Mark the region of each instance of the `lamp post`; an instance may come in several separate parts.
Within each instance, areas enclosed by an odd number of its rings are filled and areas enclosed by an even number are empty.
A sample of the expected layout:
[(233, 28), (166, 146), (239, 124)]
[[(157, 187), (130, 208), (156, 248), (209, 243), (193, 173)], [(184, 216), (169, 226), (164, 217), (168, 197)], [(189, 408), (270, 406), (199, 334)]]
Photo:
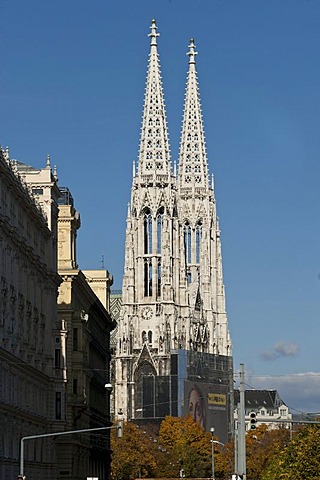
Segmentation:
[(214, 429), (215, 431), (214, 427), (211, 427), (210, 429), (211, 435), (212, 451), (212, 480), (215, 480), (214, 475), (214, 439), (213, 441)]
[(20, 474), (17, 478), (20, 480), (19, 477), (24, 479), (24, 442), (28, 440), (42, 438), (50, 437), (54, 437), (64, 435), (77, 434), (105, 430), (110, 430), (116, 428), (117, 430), (117, 435), (120, 439), (123, 435), (123, 420), (119, 420), (117, 425), (108, 426), (104, 427), (98, 427), (94, 428), (59, 432), (28, 436), (21, 438), (20, 445)]

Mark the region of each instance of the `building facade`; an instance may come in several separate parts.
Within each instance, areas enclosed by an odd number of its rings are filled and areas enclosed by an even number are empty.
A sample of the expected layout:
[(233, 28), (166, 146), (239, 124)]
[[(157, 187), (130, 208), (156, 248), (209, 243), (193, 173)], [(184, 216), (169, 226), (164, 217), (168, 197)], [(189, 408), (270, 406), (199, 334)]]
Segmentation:
[[(149, 36), (151, 41), (144, 104), (138, 164), (134, 165), (131, 196), (127, 217), (122, 303), (117, 334), (115, 369), (115, 411), (124, 413), (125, 418), (134, 419), (157, 416), (157, 407), (162, 416), (178, 410), (169, 399), (174, 397), (172, 382), (164, 384), (161, 379), (176, 376), (172, 355), (179, 351), (196, 352), (200, 358), (201, 354), (229, 359), (225, 363), (229, 392), (232, 374), (232, 362), (231, 341), (228, 329), (223, 278), (220, 232), (216, 209), (213, 180), (209, 175), (195, 58), (196, 54), (194, 40), (190, 41), (188, 54), (189, 60), (178, 169), (171, 164), (168, 133), (157, 43), (158, 36), (156, 23), (153, 19)], [(159, 410), (156, 404), (161, 396), (163, 391), (168, 408)], [(155, 393), (147, 400), (147, 392), (151, 390)]]
[[(245, 391), (245, 421), (246, 431), (257, 428), (259, 425), (264, 424), (268, 426), (268, 429), (275, 429), (284, 426), (291, 429), (291, 425), (292, 415), (289, 408), (282, 399), (277, 391), (278, 390), (257, 390), (254, 389)], [(238, 404), (240, 400), (239, 390), (234, 390), (234, 403), (235, 405), (234, 418), (236, 422), (238, 418)]]
[[(60, 331), (56, 331), (55, 360), (55, 376), (59, 378), (61, 389), (61, 398), (65, 400), (63, 409), (56, 410), (56, 420), (60, 420), (61, 425), (60, 430), (78, 430), (111, 426), (110, 415), (110, 363), (111, 359), (110, 346), (110, 334), (116, 325), (106, 309), (110, 302), (110, 287), (112, 283), (112, 276), (105, 270), (82, 272), (78, 266), (76, 252), (77, 231), (80, 227), (80, 216), (74, 205), (73, 197), (67, 188), (61, 188), (61, 195), (59, 201), (58, 230), (58, 271), (63, 281), (59, 287), (58, 306), (58, 316)], [(75, 480), (91, 477), (107, 480), (110, 476), (111, 453), (109, 431), (86, 434), (62, 436), (57, 440), (57, 456), (59, 460), (57, 479), (68, 478)], [(96, 290), (96, 294), (91, 286)]]
[[(15, 479), (19, 471), (20, 439), (25, 436), (49, 433), (55, 421), (55, 408), (54, 347), (53, 331), (57, 321), (57, 291), (61, 280), (57, 273), (55, 229), (57, 221), (57, 199), (59, 194), (55, 179), (48, 165), (42, 173), (52, 185), (48, 198), (53, 210), (45, 212), (33, 195), (31, 187), (24, 182), (18, 172), (17, 163), (10, 160), (8, 148), (5, 152), (0, 148), (0, 316), (0, 421), (2, 426), (0, 430), (0, 479)], [(55, 453), (49, 440), (41, 439), (27, 443), (24, 454), (26, 466), (28, 465), (30, 477), (34, 479), (49, 478), (56, 461)], [(50, 220), (53, 229), (48, 228)]]
[[(78, 267), (76, 257), (76, 237), (81, 218), (74, 207), (71, 193), (65, 188), (59, 189), (56, 172), (52, 172), (49, 156), (44, 169), (37, 169), (9, 158), (9, 150), (0, 150), (0, 339), (0, 420), (3, 426), (0, 430), (0, 479), (10, 480), (20, 474), (20, 441), (23, 437), (110, 426), (110, 332), (116, 326), (106, 309), (109, 305), (112, 276), (105, 270), (91, 272), (88, 278)], [(78, 480), (88, 477), (97, 477), (101, 480), (109, 480), (111, 459), (109, 431), (32, 439), (24, 442), (24, 472), (28, 478), (54, 480), (61, 479)]]

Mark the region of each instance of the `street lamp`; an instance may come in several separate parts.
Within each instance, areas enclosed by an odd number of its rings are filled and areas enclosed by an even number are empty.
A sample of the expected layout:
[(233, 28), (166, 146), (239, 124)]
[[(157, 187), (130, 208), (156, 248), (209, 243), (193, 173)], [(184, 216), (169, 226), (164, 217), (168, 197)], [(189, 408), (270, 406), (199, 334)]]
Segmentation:
[(36, 435), (23, 437), (20, 441), (20, 475), (18, 476), (18, 480), (25, 479), (24, 472), (24, 442), (28, 440), (32, 440), (40, 438), (53, 437), (65, 435), (85, 433), (89, 432), (105, 430), (110, 430), (116, 428), (117, 430), (117, 434), (118, 438), (122, 438), (123, 434), (123, 421), (119, 420), (117, 425), (108, 426), (77, 430), (70, 431), (66, 431), (51, 433)]
[(214, 432), (215, 431), (214, 427), (211, 427), (210, 429), (211, 435), (212, 451), (212, 480), (215, 480), (214, 475), (214, 442), (213, 438)]

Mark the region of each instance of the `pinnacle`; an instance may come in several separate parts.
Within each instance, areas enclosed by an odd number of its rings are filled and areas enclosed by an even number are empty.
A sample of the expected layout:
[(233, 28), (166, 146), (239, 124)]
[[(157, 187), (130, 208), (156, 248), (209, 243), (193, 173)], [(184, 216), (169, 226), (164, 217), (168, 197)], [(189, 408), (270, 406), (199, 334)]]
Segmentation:
[(152, 19), (151, 25), (150, 27), (151, 31), (152, 32), (147, 35), (151, 38), (151, 46), (157, 46), (157, 43), (156, 38), (161, 34), (157, 33), (156, 19)]

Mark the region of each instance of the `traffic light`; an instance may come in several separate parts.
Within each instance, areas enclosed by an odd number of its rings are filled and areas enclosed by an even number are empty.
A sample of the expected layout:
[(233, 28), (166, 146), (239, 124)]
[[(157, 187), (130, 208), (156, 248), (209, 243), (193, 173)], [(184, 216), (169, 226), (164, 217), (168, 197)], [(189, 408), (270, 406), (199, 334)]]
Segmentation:
[(256, 418), (256, 414), (255, 412), (251, 412), (250, 415), (250, 428), (251, 430), (255, 430), (256, 428), (257, 419)]

